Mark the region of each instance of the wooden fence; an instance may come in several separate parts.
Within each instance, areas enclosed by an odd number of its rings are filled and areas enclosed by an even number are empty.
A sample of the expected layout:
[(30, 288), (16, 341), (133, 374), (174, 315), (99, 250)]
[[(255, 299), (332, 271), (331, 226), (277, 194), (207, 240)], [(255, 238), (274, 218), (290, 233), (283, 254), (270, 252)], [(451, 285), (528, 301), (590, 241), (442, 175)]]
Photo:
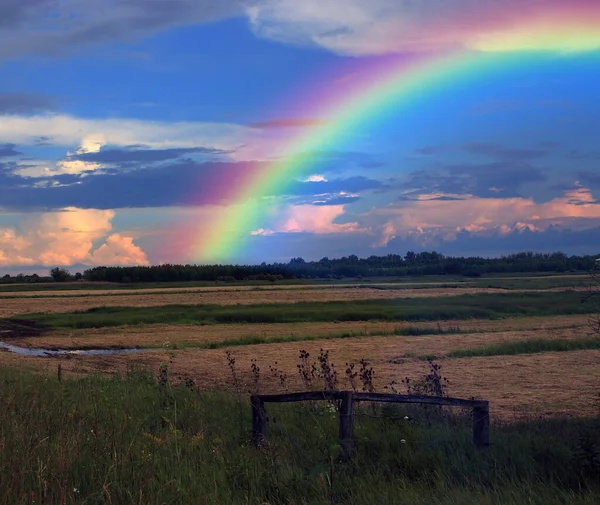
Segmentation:
[(353, 434), (354, 428), (355, 402), (401, 403), (424, 404), (459, 407), (467, 407), (472, 409), (473, 425), (473, 443), (478, 448), (483, 448), (489, 446), (489, 402), (484, 400), (468, 400), (452, 398), (412, 395), (370, 393), (366, 392), (361, 393), (344, 391), (306, 392), (269, 395), (251, 395), (252, 421), (252, 431), (254, 444), (259, 444), (266, 438), (267, 416), (265, 403), (280, 403), (323, 400), (340, 402), (339, 415), (339, 432), (340, 444), (344, 454), (349, 458), (354, 452), (354, 443)]

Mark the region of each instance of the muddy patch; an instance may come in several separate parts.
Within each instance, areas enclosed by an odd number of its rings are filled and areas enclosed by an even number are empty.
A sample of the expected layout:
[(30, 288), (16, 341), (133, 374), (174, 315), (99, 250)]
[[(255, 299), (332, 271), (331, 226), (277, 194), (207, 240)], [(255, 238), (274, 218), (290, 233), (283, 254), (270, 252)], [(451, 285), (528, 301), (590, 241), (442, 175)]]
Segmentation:
[(48, 330), (48, 329), (31, 320), (19, 319), (0, 319), (0, 338), (7, 339), (39, 336), (43, 333)]
[(24, 347), (10, 344), (0, 341), (0, 350), (3, 350), (24, 356), (35, 357), (58, 357), (81, 356), (101, 356), (121, 354), (129, 354), (141, 352), (143, 350), (137, 348), (115, 349), (71, 349), (67, 350)]

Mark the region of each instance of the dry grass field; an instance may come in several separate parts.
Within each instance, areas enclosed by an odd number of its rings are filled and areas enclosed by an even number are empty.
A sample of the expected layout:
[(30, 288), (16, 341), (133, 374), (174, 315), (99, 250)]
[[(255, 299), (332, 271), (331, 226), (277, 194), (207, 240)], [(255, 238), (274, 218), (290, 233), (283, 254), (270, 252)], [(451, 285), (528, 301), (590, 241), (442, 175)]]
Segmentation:
[[(259, 386), (262, 392), (281, 390), (279, 377), (282, 372), (288, 376), (286, 388), (302, 389), (297, 367), (299, 350), (307, 350), (315, 360), (321, 349), (327, 350), (337, 369), (341, 387), (348, 387), (344, 372), (347, 365), (364, 359), (375, 369), (375, 386), (384, 392), (394, 380), (398, 384), (405, 377), (417, 378), (426, 373), (428, 364), (422, 357), (435, 356), (448, 380), (451, 395), (464, 398), (473, 396), (490, 400), (494, 416), (507, 419), (532, 415), (591, 414), (597, 410), (595, 400), (600, 389), (600, 350), (593, 349), (455, 358), (447, 355), (459, 349), (477, 349), (496, 344), (539, 340), (565, 341), (589, 338), (588, 315), (567, 315), (562, 316), (408, 323), (372, 321), (187, 325), (164, 324), (105, 327), (73, 330), (53, 329), (34, 336), (12, 336), (9, 343), (26, 347), (57, 349), (124, 348), (141, 347), (143, 351), (133, 354), (98, 356), (27, 357), (0, 351), (0, 364), (56, 373), (59, 362), (65, 374), (114, 373), (132, 365), (148, 367), (155, 371), (166, 362), (174, 380), (191, 378), (202, 387), (235, 389), (225, 355), (228, 350), (235, 358), (241, 386), (246, 393), (255, 387), (250, 367), (253, 360), (260, 369)], [(37, 313), (67, 313), (97, 307), (145, 307), (186, 304), (244, 305), (254, 304), (371, 300), (384, 300), (396, 298), (450, 297), (459, 295), (504, 292), (498, 289), (468, 287), (444, 288), (435, 283), (426, 288), (422, 288), (381, 289), (346, 286), (269, 286), (263, 289), (252, 287), (127, 290), (20, 292), (0, 295), (0, 318)], [(419, 334), (415, 336), (397, 334), (409, 330)], [(270, 372), (270, 366), (276, 366), (279, 372)], [(207, 348), (217, 343), (219, 348)]]
[[(282, 286), (269, 289), (239, 289), (239, 287), (223, 288), (216, 290), (194, 288), (184, 292), (177, 289), (166, 293), (161, 289), (119, 292), (102, 290), (78, 292), (66, 291), (52, 292), (0, 293), (0, 317), (11, 317), (17, 314), (46, 313), (58, 313), (82, 311), (97, 307), (148, 307), (172, 305), (244, 305), (286, 303), (382, 300), (405, 298), (451, 297), (466, 294), (505, 293), (505, 289), (495, 288), (465, 287), (446, 288), (433, 285), (429, 289), (397, 288), (380, 289), (368, 287), (324, 287), (305, 289), (300, 289), (296, 286), (289, 286), (289, 290)], [(550, 292), (563, 291), (562, 287), (542, 290), (532, 289), (510, 291), (515, 293), (524, 292)]]

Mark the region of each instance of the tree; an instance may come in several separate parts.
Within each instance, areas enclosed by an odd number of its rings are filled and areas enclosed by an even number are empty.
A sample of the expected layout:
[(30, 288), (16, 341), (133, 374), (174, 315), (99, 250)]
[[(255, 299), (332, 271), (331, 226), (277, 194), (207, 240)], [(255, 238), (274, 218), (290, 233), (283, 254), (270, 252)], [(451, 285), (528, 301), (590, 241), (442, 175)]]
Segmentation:
[(52, 269), (51, 268), (50, 273), (51, 277), (53, 278), (55, 282), (66, 282), (70, 277), (70, 273), (67, 269), (58, 267), (56, 267)]

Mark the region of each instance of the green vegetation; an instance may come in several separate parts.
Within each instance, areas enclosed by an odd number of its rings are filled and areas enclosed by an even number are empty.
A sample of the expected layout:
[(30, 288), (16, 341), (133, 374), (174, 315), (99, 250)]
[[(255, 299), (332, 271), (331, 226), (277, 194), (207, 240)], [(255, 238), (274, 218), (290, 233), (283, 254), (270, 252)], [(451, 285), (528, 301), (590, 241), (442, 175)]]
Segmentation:
[(386, 300), (373, 300), (342, 302), (312, 302), (288, 304), (266, 304), (227, 306), (211, 305), (170, 305), (155, 307), (101, 307), (73, 313), (31, 314), (10, 318), (17, 323), (27, 319), (41, 326), (53, 328), (88, 328), (129, 325), (152, 324), (168, 324), (172, 325), (193, 324), (242, 323), (276, 323), (379, 320), (384, 321), (432, 321), (478, 319), (495, 319), (507, 317), (576, 314), (585, 314), (591, 310), (582, 300), (581, 292), (542, 292), (534, 293), (481, 294), (447, 297), (405, 298)]
[(270, 405), (268, 443), (258, 450), (250, 442), (250, 410), (247, 400), (226, 393), (197, 391), (192, 380), (183, 382), (181, 387), (171, 387), (164, 368), (157, 383), (150, 374), (131, 370), (122, 378), (57, 379), (4, 368), (0, 370), (0, 397), (4, 400), (0, 415), (0, 502), (7, 504), (42, 503), (197, 503), (221, 505), (227, 503), (313, 504), (321, 503), (418, 505), (468, 503), (495, 504), (594, 504), (600, 502), (598, 455), (600, 438), (597, 421), (584, 419), (538, 420), (511, 425), (492, 423), (491, 448), (481, 451), (472, 447), (469, 418), (458, 415), (438, 416), (431, 410), (365, 406), (359, 410), (356, 425), (357, 454), (352, 462), (342, 459), (337, 440), (337, 417), (334, 406), (326, 403)]
[(455, 350), (448, 354), (448, 357), (459, 357), (488, 356), (507, 355), (528, 354), (546, 352), (555, 352), (594, 349), (600, 349), (600, 338), (582, 338), (570, 340), (536, 339), (506, 342), (479, 348)]

